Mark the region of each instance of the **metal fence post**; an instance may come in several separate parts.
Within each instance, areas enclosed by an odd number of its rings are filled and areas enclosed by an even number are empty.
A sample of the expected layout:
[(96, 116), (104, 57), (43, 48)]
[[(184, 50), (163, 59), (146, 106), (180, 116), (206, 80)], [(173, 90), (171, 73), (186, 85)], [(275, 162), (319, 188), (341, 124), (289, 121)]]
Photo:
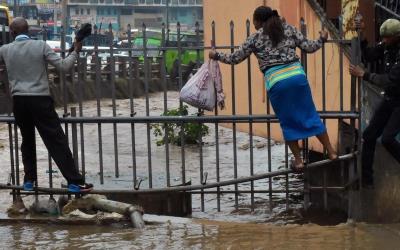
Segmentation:
[[(178, 57), (176, 61), (178, 65), (178, 81), (179, 91), (181, 90), (183, 86), (182, 71), (182, 55), (181, 34), (181, 25), (179, 21), (177, 24), (177, 41)], [(181, 150), (181, 172), (182, 184), (185, 185), (186, 181), (186, 167), (185, 150), (185, 146), (184, 127), (184, 123), (180, 123), (180, 140), (181, 146), (180, 144)], [(181, 100), (179, 106), (182, 111), (183, 108), (183, 104)]]
[[(110, 67), (110, 80), (111, 84), (112, 104), (112, 113), (113, 117), (116, 117), (117, 113), (116, 112), (116, 101), (115, 70), (115, 60), (114, 56), (113, 39), (113, 34), (112, 25), (110, 22), (108, 32), (109, 30), (109, 41), (110, 61), (109, 59)], [(117, 124), (113, 122), (113, 128), (114, 150), (114, 155), (115, 173), (115, 177), (117, 178), (119, 177), (118, 144), (118, 139), (117, 135), (118, 133), (117, 128)]]
[[(160, 74), (163, 87), (163, 110), (164, 114), (166, 114), (168, 110), (167, 96), (168, 86), (167, 78), (166, 59), (167, 44), (166, 35), (166, 28), (164, 22), (162, 25), (162, 39), (161, 44), (163, 48), (161, 51), (162, 55), (162, 56), (160, 60)], [(166, 183), (167, 187), (171, 186), (170, 179), (171, 178), (170, 173), (170, 169), (169, 146), (169, 139), (167, 123), (163, 123), (164, 129), (164, 137), (165, 157), (166, 179)]]
[[(357, 84), (358, 78), (351, 76), (350, 110), (353, 112), (357, 112), (356, 108), (358, 95), (357, 94)], [(348, 205), (348, 215), (349, 219), (354, 219), (356, 216), (355, 212), (357, 206), (356, 202), (357, 202), (356, 192), (350, 188), (348, 198), (349, 196)], [(351, 42), (351, 63), (356, 66), (359, 62), (360, 55), (359, 54), (359, 38), (353, 38)], [(357, 165), (359, 161), (355, 158), (349, 162), (349, 179), (352, 183), (358, 175), (358, 171)], [(352, 131), (352, 150), (354, 151), (358, 145), (359, 141), (355, 140), (357, 133), (357, 131), (355, 119), (351, 119), (350, 124)], [(360, 120), (360, 113), (358, 118)], [(361, 150), (358, 147), (357, 150)]]
[[(201, 133), (198, 137), (199, 154), (200, 164), (200, 183), (206, 183), (207, 179), (206, 181), (205, 175), (209, 175), (208, 174), (207, 172), (204, 173), (203, 151), (203, 141)], [(196, 42), (196, 46), (199, 47), (200, 45), (200, 35), (199, 24), (197, 21), (195, 25)], [(203, 213), (205, 209), (205, 205), (204, 198), (205, 198), (204, 189), (201, 189), (201, 209)], [(196, 66), (197, 70), (201, 66), (200, 59), (200, 51), (198, 48), (196, 51)], [(202, 115), (202, 110), (198, 108), (198, 115)], [(217, 105), (215, 105), (215, 109), (219, 109)], [(200, 127), (201, 125), (202, 127), (203, 123), (198, 123)]]
[[(101, 117), (101, 107), (102, 87), (101, 66), (101, 58), (99, 58), (98, 39), (98, 35), (99, 31), (97, 25), (94, 25), (94, 49), (95, 71), (95, 79), (96, 93), (97, 115), (99, 117)], [(100, 179), (100, 184), (104, 184), (104, 178), (103, 161), (102, 128), (102, 124), (98, 122), (98, 137), (99, 157)]]
[[(248, 96), (248, 111), (249, 115), (253, 115), (253, 105), (252, 84), (252, 77), (251, 64), (251, 60), (250, 56), (247, 60), (247, 74)], [(250, 160), (250, 175), (253, 176), (254, 174), (254, 152), (253, 145), (253, 125), (252, 121), (249, 121), (249, 138)], [(254, 211), (255, 204), (254, 199), (254, 182), (252, 181), (250, 185), (251, 191), (251, 211)], [(246, 37), (247, 39), (250, 35), (250, 21), (248, 18), (246, 21)]]
[[(78, 80), (77, 78), (78, 84), (78, 97), (79, 113), (79, 117), (83, 117), (83, 106), (84, 92), (85, 92), (82, 84), (86, 82), (86, 78), (83, 76), (86, 74), (82, 73), (87, 71), (87, 69), (86, 58), (82, 58), (78, 55), (78, 64), (77, 71)], [(80, 132), (81, 160), (81, 166), (82, 174), (84, 181), (86, 178), (86, 174), (85, 153), (85, 146), (84, 129), (84, 125), (81, 121), (80, 126)]]
[[(306, 171), (304, 175), (304, 193), (303, 197), (304, 201), (304, 208), (306, 211), (309, 207), (310, 203), (310, 186), (309, 179), (310, 181), (309, 175), (309, 171)], [(303, 146), (303, 155), (305, 162), (305, 167), (307, 167), (308, 159), (308, 139), (306, 139)], [(306, 53), (302, 51), (301, 54), (301, 59), (304, 70), (307, 74), (308, 63), (307, 62), (307, 55)], [(307, 36), (307, 27), (304, 18), (300, 18), (300, 25), (301, 25), (300, 29), (304, 36)]]
[[(134, 76), (133, 74), (135, 74), (135, 79), (139, 80), (138, 79), (138, 75), (136, 78), (136, 74), (138, 74), (138, 61), (133, 62), (132, 47), (132, 39), (131, 26), (129, 23), (127, 27), (128, 43), (128, 51), (129, 59), (128, 57), (129, 69), (129, 76), (128, 80), (129, 90), (129, 101), (130, 117), (134, 117), (135, 116), (135, 112), (133, 96), (133, 92)], [(136, 187), (137, 177), (136, 170), (137, 172), (136, 155), (136, 145), (135, 124), (133, 123), (130, 124), (131, 128), (131, 137), (132, 165), (133, 187)]]
[[(236, 127), (237, 127), (235, 122), (232, 123), (233, 141), (233, 150), (234, 172), (234, 178), (237, 179), (238, 177), (238, 171), (237, 166), (238, 168), (237, 159), (237, 142)], [(236, 84), (235, 71), (235, 67), (232, 63), (231, 68), (231, 73), (232, 95), (232, 116), (236, 115)], [(233, 21), (231, 21), (230, 24), (230, 44), (231, 48), (230, 49), (231, 53), (233, 53), (235, 49), (234, 46), (235, 39), (234, 34), (234, 30), (235, 26)], [(235, 184), (235, 208), (238, 209), (238, 186), (239, 185)]]
[[(72, 135), (72, 148), (74, 161), (75, 165), (75, 167), (79, 172), (78, 146), (77, 126), (77, 124), (76, 123), (72, 123), (71, 125)], [(77, 114), (76, 110), (76, 107), (71, 107), (71, 117), (75, 118)]]
[[(143, 22), (142, 28), (143, 40), (143, 44), (144, 66), (144, 74), (146, 102), (146, 116), (149, 118), (150, 114), (149, 89), (150, 80), (149, 77), (149, 70), (150, 66), (149, 63), (147, 37), (147, 28), (145, 24)], [(146, 122), (147, 141), (148, 163), (149, 186), (151, 189), (153, 185), (152, 180), (153, 182), (152, 171), (152, 162), (151, 145), (150, 124)]]
[[(216, 179), (218, 183), (220, 180), (220, 170), (219, 143), (219, 129), (218, 122), (215, 122), (215, 131), (214, 129), (215, 134), (215, 138), (216, 166)], [(212, 21), (211, 26), (212, 32), (212, 36), (211, 47), (216, 47), (216, 25), (215, 21)], [(221, 198), (221, 191), (220, 187), (217, 187), (217, 211), (220, 212), (221, 210), (221, 206), (220, 202)], [(218, 110), (219, 109), (215, 108), (214, 113), (215, 116), (218, 116)]]

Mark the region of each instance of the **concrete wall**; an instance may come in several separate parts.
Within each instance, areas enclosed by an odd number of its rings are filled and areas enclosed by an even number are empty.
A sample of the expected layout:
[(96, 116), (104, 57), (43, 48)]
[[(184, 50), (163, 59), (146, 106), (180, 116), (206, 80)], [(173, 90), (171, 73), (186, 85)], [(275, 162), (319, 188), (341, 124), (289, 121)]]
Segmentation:
[[(309, 39), (318, 39), (321, 26), (321, 21), (307, 0), (287, 0), (283, 1), (275, 0), (236, 0), (234, 5), (231, 0), (204, 0), (204, 28), (205, 36), (204, 40), (206, 44), (210, 42), (211, 38), (211, 25), (212, 21), (216, 21), (216, 45), (230, 45), (229, 21), (233, 20), (235, 24), (235, 46), (240, 44), (246, 39), (246, 28), (245, 23), (246, 19), (252, 19), (254, 9), (261, 5), (267, 5), (279, 11), (281, 16), (285, 17), (288, 23), (299, 27), (301, 16), (305, 19), (307, 26), (307, 31)], [(339, 47), (335, 44), (326, 44), (326, 99), (327, 110), (339, 110), (339, 102), (340, 98), (339, 91)], [(308, 61), (308, 76), (314, 99), (316, 105), (318, 110), (322, 110), (322, 70), (321, 49), (313, 54), (309, 54)], [(251, 59), (252, 66), (251, 73), (252, 78), (253, 114), (266, 114), (265, 92), (263, 76), (258, 67), (256, 59), (252, 54)], [(247, 114), (248, 110), (247, 63), (243, 63), (235, 67), (236, 87), (236, 109), (238, 114)], [(221, 64), (222, 68), (224, 90), (227, 97), (226, 102), (227, 107), (223, 114), (231, 114), (232, 106), (232, 97), (230, 66)], [(344, 104), (345, 110), (349, 110), (350, 98), (350, 76), (348, 73), (349, 60), (344, 56), (343, 68), (344, 72)], [(335, 146), (337, 142), (338, 121), (328, 121), (327, 125), (332, 142)], [(265, 124), (256, 124), (254, 130), (256, 134), (262, 136), (268, 136)], [(272, 125), (272, 137), (277, 140), (282, 140), (282, 134), (279, 125)], [(313, 138), (310, 142), (311, 149), (317, 151), (321, 151), (321, 145)], [(248, 124), (238, 124), (239, 131), (248, 131)], [(221, 14), (221, 11), (228, 14)], [(252, 33), (255, 29), (252, 27)]]

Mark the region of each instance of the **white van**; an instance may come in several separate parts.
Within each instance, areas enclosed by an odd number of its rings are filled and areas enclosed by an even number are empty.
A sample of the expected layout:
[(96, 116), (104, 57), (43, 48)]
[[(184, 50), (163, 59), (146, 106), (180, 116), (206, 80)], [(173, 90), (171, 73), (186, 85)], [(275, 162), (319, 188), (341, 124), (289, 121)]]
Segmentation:
[[(46, 42), (53, 50), (54, 51), (58, 53), (62, 52), (61, 51), (61, 41), (59, 41), (47, 40)], [(66, 50), (67, 50), (71, 47), (70, 43), (66, 42), (65, 45)]]

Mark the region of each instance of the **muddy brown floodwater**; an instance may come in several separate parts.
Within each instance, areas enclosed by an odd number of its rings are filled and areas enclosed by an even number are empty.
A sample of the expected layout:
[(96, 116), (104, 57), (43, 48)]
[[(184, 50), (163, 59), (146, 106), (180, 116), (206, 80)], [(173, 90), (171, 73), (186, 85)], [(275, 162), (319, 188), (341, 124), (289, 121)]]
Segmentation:
[(159, 225), (149, 225), (142, 231), (119, 226), (104, 227), (100, 226), (40, 226), (23, 224), (0, 226), (0, 240), (2, 244), (2, 249), (161, 249), (243, 249), (322, 249), (326, 250), (335, 249), (377, 249), (381, 250), (388, 249), (399, 249), (400, 237), (400, 225), (372, 225), (362, 224), (352, 225), (342, 224), (335, 226), (299, 225), (291, 225), (281, 226), (262, 224), (227, 222), (203, 221), (198, 220), (188, 224), (183, 224), (173, 221)]
[[(234, 205), (234, 195), (228, 194), (221, 196), (221, 211), (217, 211), (217, 197), (213, 194), (205, 194), (205, 211), (201, 212), (201, 199), (199, 195), (193, 195), (193, 221), (183, 222), (178, 219), (172, 219), (167, 223), (147, 225), (145, 230), (135, 230), (124, 225), (102, 226), (73, 226), (24, 224), (9, 224), (1, 222), (1, 218), (7, 218), (6, 210), (12, 201), (8, 191), (0, 191), (0, 234), (1, 249), (190, 249), (399, 249), (400, 241), (400, 225), (340, 224), (336, 226), (320, 226), (312, 224), (298, 225), (293, 223), (298, 219), (298, 213), (283, 213), (286, 208), (285, 194), (273, 194), (273, 202), (269, 203), (268, 193), (255, 194), (255, 211), (250, 210), (250, 195), (244, 193), (238, 197), (239, 203), (238, 210)], [(85, 160), (87, 181), (94, 183), (97, 189), (132, 188), (133, 170), (131, 144), (131, 128), (129, 124), (119, 124), (117, 133), (118, 145), (119, 178), (115, 178), (113, 126), (109, 124), (102, 125), (105, 185), (99, 184), (99, 153), (97, 124), (85, 124), (84, 128), (85, 140)], [(221, 180), (231, 180), (234, 176), (232, 130), (220, 126), (218, 130), (220, 155), (220, 172)], [(140, 188), (148, 188), (148, 155), (146, 125), (136, 124), (135, 127), (137, 174), (144, 180)], [(153, 175), (153, 187), (166, 187), (166, 167), (165, 147), (156, 146), (157, 139), (151, 133), (151, 156)], [(211, 133), (204, 138), (203, 157), (204, 171), (208, 173), (208, 183), (216, 182), (216, 163), (215, 128), (213, 124), (208, 124)], [(237, 132), (238, 177), (250, 176), (249, 134)], [(6, 183), (10, 172), (10, 157), (7, 126), (0, 123), (0, 183)], [(198, 147), (186, 146), (185, 157), (186, 180), (191, 180), (192, 184), (200, 184), (200, 155)], [(268, 171), (268, 158), (267, 139), (254, 136), (254, 174)], [(182, 183), (182, 170), (181, 148), (170, 145), (170, 171), (172, 185)], [(39, 184), (48, 187), (48, 154), (41, 140), (37, 135), (38, 172)], [(285, 168), (284, 145), (272, 142), (271, 155), (272, 162), (271, 167), (272, 171)], [(150, 94), (150, 115), (160, 115), (163, 111), (163, 94)], [(129, 116), (129, 100), (117, 100), (117, 116)], [(88, 101), (83, 104), (84, 116), (96, 116), (96, 101)], [(298, 195), (289, 195), (290, 210), (295, 211), (301, 207), (302, 197)], [(137, 116), (145, 116), (145, 98), (137, 98), (134, 103)], [(289, 189), (301, 189), (302, 183), (298, 175), (289, 175)], [(111, 100), (101, 100), (102, 116), (112, 116)], [(168, 108), (175, 108), (179, 105), (177, 92), (168, 92)], [(285, 189), (285, 178), (272, 178), (271, 183), (273, 189)], [(259, 190), (268, 190), (269, 180), (254, 181), (254, 189)], [(58, 188), (63, 179), (55, 166), (54, 186)], [(239, 184), (239, 189), (249, 189), (250, 184)], [(32, 202), (32, 197), (24, 197), (27, 206)], [(221, 190), (235, 190), (232, 185)], [(78, 106), (72, 103), (69, 107)], [(58, 109), (60, 116), (63, 110)], [(196, 112), (191, 108), (190, 113)]]

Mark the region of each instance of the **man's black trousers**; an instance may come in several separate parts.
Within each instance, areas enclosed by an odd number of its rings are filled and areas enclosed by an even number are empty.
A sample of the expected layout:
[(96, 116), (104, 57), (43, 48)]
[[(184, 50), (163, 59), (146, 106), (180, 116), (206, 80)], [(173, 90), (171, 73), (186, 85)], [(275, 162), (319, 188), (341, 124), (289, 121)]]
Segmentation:
[(384, 100), (375, 111), (369, 124), (363, 133), (362, 165), (363, 182), (369, 184), (373, 184), (373, 166), (376, 142), (379, 137), (382, 136), (381, 140), (382, 144), (391, 155), (400, 163), (400, 143), (396, 139), (397, 134), (400, 132), (400, 102), (397, 100)]
[(35, 131), (35, 126), (38, 131), (51, 156), (68, 182), (68, 184), (83, 184), (83, 179), (76, 166), (64, 132), (62, 128), (58, 115), (55, 111), (53, 99), (49, 96), (13, 96), (13, 109), (16, 123), (20, 130), (22, 135), (22, 140), (21, 149), (25, 175), (23, 181), (36, 181), (37, 177), (37, 161), (36, 154)]

